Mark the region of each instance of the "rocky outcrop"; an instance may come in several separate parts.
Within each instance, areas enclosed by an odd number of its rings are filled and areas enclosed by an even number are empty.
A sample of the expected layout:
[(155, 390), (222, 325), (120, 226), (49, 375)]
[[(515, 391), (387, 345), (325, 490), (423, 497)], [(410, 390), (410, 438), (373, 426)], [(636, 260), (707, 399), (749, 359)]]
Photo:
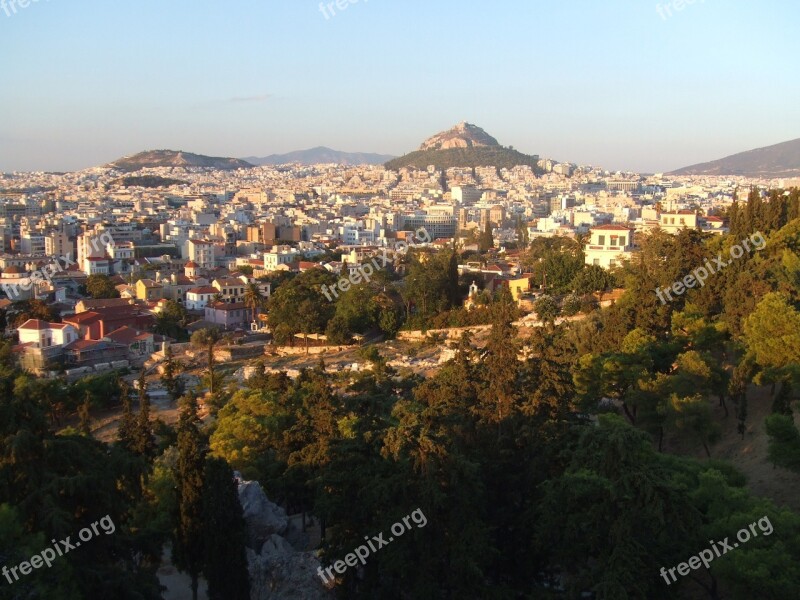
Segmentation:
[(299, 531), (292, 529), (284, 509), (270, 501), (258, 483), (241, 481), (238, 487), (239, 496), (243, 509), (247, 530), (247, 556), (252, 600), (333, 600), (333, 593), (325, 587), (317, 572), (321, 565), (314, 552), (299, 551), (287, 540), (303, 538)]
[(424, 142), (420, 147), (420, 151), (437, 150), (444, 150), (456, 148), (466, 148), (499, 146), (498, 140), (488, 134), (481, 128), (477, 126), (466, 122), (462, 122), (450, 130), (436, 134)]
[(247, 544), (249, 548), (258, 549), (274, 534), (285, 534), (288, 527), (288, 518), (283, 508), (273, 503), (269, 500), (258, 482), (252, 481), (242, 481), (238, 487), (239, 498), (242, 506), (247, 528), (248, 539)]

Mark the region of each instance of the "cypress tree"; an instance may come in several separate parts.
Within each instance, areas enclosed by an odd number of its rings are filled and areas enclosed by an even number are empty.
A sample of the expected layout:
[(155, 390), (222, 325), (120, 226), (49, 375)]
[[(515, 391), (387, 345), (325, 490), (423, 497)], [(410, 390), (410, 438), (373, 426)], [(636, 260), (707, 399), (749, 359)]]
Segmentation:
[(90, 415), (91, 397), (89, 392), (87, 390), (84, 401), (78, 409), (78, 413), (80, 420), (79, 428), (82, 435), (89, 437), (91, 436), (91, 419)]
[[(203, 531), (203, 475), (206, 452), (205, 443), (198, 429), (197, 402), (193, 393), (184, 397), (178, 425), (178, 464), (176, 473), (177, 523), (173, 545), (173, 560), (177, 568), (191, 577), (193, 600), (197, 600), (198, 577), (203, 568), (203, 561), (205, 554)], [(225, 552), (226, 548), (216, 548), (213, 550)]]
[(205, 476), (203, 496), (205, 558), (204, 573), (208, 582), (208, 600), (249, 600), (250, 595), (249, 577), (245, 545), (246, 541), (245, 523), (232, 470), (224, 459), (209, 457), (205, 464)]
[(180, 378), (179, 371), (179, 366), (174, 359), (171, 346), (167, 346), (165, 352), (164, 369), (161, 378), (162, 384), (169, 394), (171, 402), (176, 402), (183, 392), (184, 385)]
[(130, 387), (124, 380), (120, 379), (119, 384), (120, 394), (123, 410), (117, 434), (118, 443), (127, 450), (133, 451), (135, 439), (135, 432), (136, 422), (133, 415), (132, 406), (130, 395)]
[(138, 382), (139, 408), (139, 412), (134, 429), (133, 451), (149, 459), (153, 457), (155, 453), (155, 442), (153, 432), (152, 424), (150, 420), (150, 398), (147, 392), (147, 385), (144, 368), (142, 370)]

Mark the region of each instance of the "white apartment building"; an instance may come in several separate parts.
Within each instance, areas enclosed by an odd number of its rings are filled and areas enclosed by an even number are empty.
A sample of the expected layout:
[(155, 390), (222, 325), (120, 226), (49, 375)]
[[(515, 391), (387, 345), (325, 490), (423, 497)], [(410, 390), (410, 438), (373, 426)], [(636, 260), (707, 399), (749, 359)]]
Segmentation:
[(606, 225), (590, 229), (590, 239), (585, 247), (585, 264), (590, 265), (597, 265), (607, 269), (617, 266), (623, 261), (630, 260), (634, 254), (633, 235), (633, 228), (621, 225)]
[(35, 232), (28, 232), (21, 234), (20, 245), (20, 250), (23, 254), (36, 255), (41, 255), (45, 254), (45, 237), (43, 234)]
[(471, 205), (481, 200), (482, 191), (473, 186), (455, 186), (450, 189), (452, 202), (464, 205)]
[(282, 265), (288, 265), (300, 259), (300, 253), (293, 250), (277, 252), (269, 252), (264, 254), (264, 269), (267, 271), (273, 271)]
[(210, 286), (202, 286), (194, 288), (188, 290), (186, 294), (186, 308), (189, 310), (204, 310), (207, 305), (216, 294), (220, 293), (216, 287)]
[(79, 336), (79, 332), (73, 325), (57, 323), (49, 323), (45, 321), (34, 319), (30, 319), (20, 326), (18, 330), (20, 345), (29, 344), (41, 349), (65, 345), (77, 340)]
[(184, 245), (185, 257), (194, 262), (202, 269), (212, 269), (215, 265), (215, 247), (213, 243), (209, 241), (194, 239), (188, 239)]
[(661, 228), (668, 233), (675, 234), (685, 228), (694, 229), (698, 228), (698, 219), (696, 213), (691, 210), (682, 210), (677, 212), (669, 212), (661, 213), (659, 220), (659, 224)]
[(48, 256), (67, 257), (71, 259), (74, 254), (73, 246), (67, 233), (63, 231), (51, 231), (45, 235), (45, 254)]

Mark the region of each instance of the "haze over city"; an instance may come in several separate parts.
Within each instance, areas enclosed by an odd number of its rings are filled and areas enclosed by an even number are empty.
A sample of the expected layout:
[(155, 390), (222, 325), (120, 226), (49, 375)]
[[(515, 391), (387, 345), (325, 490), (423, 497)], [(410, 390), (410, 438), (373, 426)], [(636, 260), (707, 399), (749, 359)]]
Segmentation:
[(707, 0), (514, 1), (416, 0), (112, 0), (0, 0), (0, 421), (0, 599), (176, 600), (785, 600), (800, 597), (800, 331), (800, 95), (797, 1)]
[(324, 145), (340, 150), (400, 155), (415, 149), (420, 139), (464, 119), (479, 124), (501, 141), (524, 152), (613, 169), (658, 172), (800, 137), (800, 81), (793, 75), (800, 44), (795, 32), (800, 6), (788, 0), (768, 3), (705, 1), (663, 11), (665, 3), (617, 0), (605, 2), (438, 2), (377, 0), (344, 4), (333, 13), (312, 0), (212, 2), (190, 1), (119, 3), (55, 0), (0, 13), (0, 51), (5, 58), (0, 103), (0, 170), (79, 170), (147, 149), (170, 148), (217, 156), (261, 156)]

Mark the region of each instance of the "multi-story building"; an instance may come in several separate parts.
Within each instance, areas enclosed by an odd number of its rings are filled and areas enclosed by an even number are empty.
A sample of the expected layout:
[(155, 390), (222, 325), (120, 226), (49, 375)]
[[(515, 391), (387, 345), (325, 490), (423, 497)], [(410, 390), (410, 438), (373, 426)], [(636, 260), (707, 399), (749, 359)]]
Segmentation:
[(462, 205), (470, 205), (474, 204), (480, 200), (482, 195), (482, 191), (473, 186), (453, 186), (450, 191), (452, 202)]
[(216, 295), (220, 293), (218, 289), (212, 286), (201, 286), (199, 287), (195, 287), (187, 291), (186, 298), (186, 308), (189, 310), (203, 310)]
[(669, 233), (674, 234), (678, 233), (681, 229), (696, 229), (698, 226), (698, 217), (694, 210), (682, 210), (677, 212), (667, 212), (661, 213), (659, 220), (659, 225), (661, 229)]
[(212, 269), (215, 265), (215, 247), (213, 243), (206, 240), (190, 239), (184, 244), (185, 253), (184, 257), (198, 264), (201, 269)]
[(431, 240), (442, 238), (451, 238), (455, 237), (458, 221), (458, 217), (450, 215), (406, 215), (403, 220), (403, 227), (407, 230), (416, 230), (421, 228), (426, 229)]
[(290, 251), (274, 252), (264, 253), (264, 269), (269, 272), (272, 271), (277, 270), (280, 265), (289, 265), (294, 262), (299, 260), (301, 254), (293, 250), (289, 250)]
[(149, 301), (155, 301), (163, 299), (163, 286), (157, 282), (151, 279), (141, 279), (136, 282), (136, 298), (140, 300)]
[(235, 277), (230, 277), (213, 280), (212, 285), (218, 292), (222, 296), (224, 301), (230, 303), (243, 301), (245, 289), (245, 281)]
[(50, 256), (63, 257), (71, 259), (75, 254), (72, 242), (66, 232), (62, 231), (50, 231), (45, 236), (45, 255)]
[(590, 232), (590, 239), (585, 247), (585, 264), (590, 265), (597, 265), (607, 269), (617, 266), (623, 261), (630, 260), (634, 253), (633, 228), (621, 225), (606, 225), (592, 228)]
[(221, 302), (219, 303), (211, 303), (205, 307), (205, 320), (210, 323), (217, 325), (227, 330), (234, 329), (247, 323), (250, 310), (249, 311), (243, 302), (230, 303)]

